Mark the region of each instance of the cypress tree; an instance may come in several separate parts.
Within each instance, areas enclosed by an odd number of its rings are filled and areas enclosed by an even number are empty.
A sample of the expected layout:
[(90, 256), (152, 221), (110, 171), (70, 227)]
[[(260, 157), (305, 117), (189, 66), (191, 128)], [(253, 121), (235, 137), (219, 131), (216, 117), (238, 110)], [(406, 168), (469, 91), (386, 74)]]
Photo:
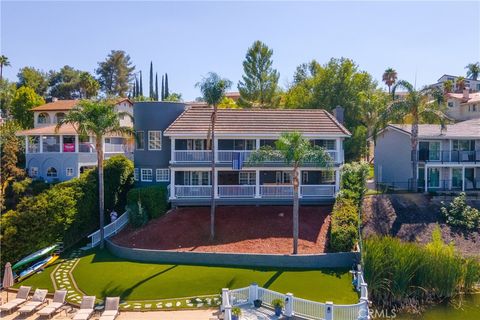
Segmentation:
[(161, 95), (161, 100), (162, 102), (165, 98), (164, 83), (164, 75), (162, 75), (162, 80)]
[(135, 97), (138, 97), (139, 95), (139, 81), (137, 77), (135, 75)]
[(156, 73), (155, 76), (155, 99), (157, 102), (159, 98), (158, 93), (158, 73)]
[(166, 99), (169, 95), (168, 77), (168, 75), (169, 74), (165, 73), (165, 97)]
[(136, 81), (135, 79), (133, 83), (132, 96), (135, 97), (136, 97)]
[(154, 88), (153, 77), (153, 63), (152, 60), (150, 66), (149, 83), (149, 98), (153, 100), (155, 96)]
[(140, 88), (139, 92), (140, 96), (144, 97), (143, 96), (143, 88), (142, 77), (143, 79), (142, 75), (142, 71), (140, 71)]

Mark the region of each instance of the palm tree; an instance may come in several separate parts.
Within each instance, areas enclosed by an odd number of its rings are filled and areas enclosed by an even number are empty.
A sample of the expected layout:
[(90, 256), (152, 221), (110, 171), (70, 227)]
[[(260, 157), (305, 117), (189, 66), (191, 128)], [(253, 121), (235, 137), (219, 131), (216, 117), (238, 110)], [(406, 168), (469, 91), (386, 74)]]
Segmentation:
[(477, 63), (471, 63), (469, 64), (464, 68), (468, 69), (467, 72), (467, 77), (474, 80), (477, 80), (480, 73), (480, 62), (475, 62)]
[(5, 66), (9, 66), (11, 65), (9, 61), (8, 57), (4, 56), (6, 55), (1, 55), (0, 58), (0, 82), (3, 78), (3, 67)]
[(445, 95), (452, 92), (453, 90), (453, 81), (451, 80), (446, 80), (445, 82), (444, 80), (443, 86), (443, 90)]
[[(393, 88), (391, 93), (393, 100), (388, 107), (384, 115), (389, 118), (400, 118), (404, 119), (408, 117), (411, 121), (411, 139), (412, 161), (412, 187), (415, 191), (417, 187), (418, 176), (417, 178), (418, 158), (417, 150), (418, 142), (418, 126), (421, 119), (425, 119), (430, 122), (435, 121), (439, 121), (442, 125), (446, 117), (442, 111), (444, 104), (444, 95), (435, 88), (427, 87), (421, 90), (416, 90), (408, 81), (400, 80)], [(402, 99), (395, 99), (395, 92), (399, 89), (406, 90), (408, 94)]]
[(129, 137), (133, 137), (134, 133), (133, 128), (120, 126), (120, 117), (132, 117), (128, 112), (115, 112), (113, 101), (101, 101), (83, 100), (67, 114), (64, 119), (59, 122), (56, 127), (56, 133), (63, 125), (72, 124), (79, 136), (93, 136), (95, 139), (95, 147), (97, 155), (99, 204), (100, 228), (100, 248), (104, 248), (104, 166), (103, 162), (104, 158), (103, 147), (103, 143), (104, 137), (111, 134)]
[(382, 81), (388, 86), (389, 94), (391, 91), (391, 86), (396, 82), (397, 78), (397, 73), (395, 69), (391, 68), (387, 68), (384, 72), (382, 77)]
[(456, 91), (458, 92), (462, 92), (465, 88), (465, 77), (459, 76), (461, 77), (457, 77), (455, 81), (456, 87)]
[(221, 78), (217, 73), (210, 72), (207, 77), (205, 77), (195, 85), (199, 87), (203, 97), (203, 99), (209, 106), (213, 106), (213, 112), (211, 116), (211, 140), (214, 143), (210, 143), (210, 134), (208, 134), (207, 141), (207, 149), (212, 149), (211, 174), (211, 183), (212, 187), (211, 196), (211, 208), (210, 231), (210, 239), (213, 240), (215, 236), (215, 193), (214, 191), (216, 187), (215, 174), (215, 127), (217, 108), (219, 104), (225, 96), (226, 90), (231, 87), (232, 83), (229, 79)]
[(313, 164), (319, 167), (329, 167), (333, 160), (324, 149), (317, 146), (313, 146), (308, 139), (304, 138), (300, 132), (287, 132), (281, 134), (279, 138), (275, 143), (275, 148), (268, 146), (262, 147), (251, 154), (248, 160), (249, 164), (259, 163), (273, 159), (283, 159), (288, 166), (292, 166), (293, 188), (293, 254), (298, 254), (299, 221), (299, 168), (305, 163)]

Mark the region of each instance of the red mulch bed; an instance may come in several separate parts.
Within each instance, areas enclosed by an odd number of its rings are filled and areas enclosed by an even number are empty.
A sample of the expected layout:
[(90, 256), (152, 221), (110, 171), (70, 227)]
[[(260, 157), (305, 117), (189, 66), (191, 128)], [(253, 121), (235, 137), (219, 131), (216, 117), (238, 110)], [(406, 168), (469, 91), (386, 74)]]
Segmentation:
[[(151, 221), (145, 226), (139, 229), (128, 227), (119, 234), (113, 238), (113, 242), (122, 246), (149, 249), (183, 251), (253, 253), (288, 254), (292, 252), (292, 206), (219, 206), (216, 211), (216, 237), (214, 241), (209, 241), (210, 207), (189, 207), (179, 208), (160, 218)], [(331, 206), (302, 206), (300, 210), (299, 253), (303, 254), (322, 253), (326, 251), (328, 228), (329, 230)]]

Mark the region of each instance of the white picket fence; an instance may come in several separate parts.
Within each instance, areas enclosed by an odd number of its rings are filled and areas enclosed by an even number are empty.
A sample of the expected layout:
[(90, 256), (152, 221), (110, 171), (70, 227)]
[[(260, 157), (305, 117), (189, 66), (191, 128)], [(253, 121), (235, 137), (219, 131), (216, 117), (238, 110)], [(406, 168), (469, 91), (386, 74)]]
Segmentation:
[[(104, 237), (107, 238), (117, 233), (127, 225), (129, 221), (129, 217), (128, 212), (125, 212), (113, 222), (112, 222), (104, 227)], [(95, 247), (96, 246), (100, 243), (100, 230), (97, 230), (88, 236), (88, 238), (91, 238), (91, 248)]]
[(286, 318), (293, 317), (304, 319), (321, 320), (365, 320), (369, 319), (368, 301), (368, 290), (367, 285), (364, 280), (362, 270), (353, 272), (356, 285), (356, 289), (360, 292), (360, 300), (358, 304), (344, 305), (333, 304), (332, 302), (322, 303), (295, 297), (290, 293), (284, 294), (260, 287), (256, 284), (253, 284), (248, 287), (238, 289), (230, 290), (226, 288), (222, 289), (222, 304), (221, 308), (224, 313), (224, 320), (232, 320), (231, 312), (232, 308), (252, 305), (254, 301), (258, 299), (262, 301), (262, 306), (273, 307), (272, 301), (276, 299), (281, 299), (284, 303), (283, 313)]

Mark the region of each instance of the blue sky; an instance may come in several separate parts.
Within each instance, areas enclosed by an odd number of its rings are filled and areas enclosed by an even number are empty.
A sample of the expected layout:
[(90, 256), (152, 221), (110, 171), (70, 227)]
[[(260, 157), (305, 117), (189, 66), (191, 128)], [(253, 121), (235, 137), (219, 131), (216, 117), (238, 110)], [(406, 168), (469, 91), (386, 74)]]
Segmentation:
[(257, 39), (263, 41), (274, 50), (274, 65), (281, 74), (280, 85), (286, 87), (291, 80), (296, 66), (312, 59), (324, 63), (332, 57), (350, 57), (379, 81), (384, 69), (391, 66), (397, 70), (399, 78), (414, 82), (416, 77), (417, 86), (435, 82), (442, 74), (464, 74), (467, 63), (480, 60), (480, 2), (325, 2), (161, 2), (90, 1), (78, 2), (13, 2), (1, 1), (1, 52), (9, 57), (12, 66), (4, 69), (4, 76), (15, 81), (18, 69), (24, 66), (33, 66), (44, 70), (57, 69), (67, 64), (79, 69), (93, 72), (97, 65), (113, 49), (125, 50), (131, 57), (138, 70), (144, 73), (144, 91), (148, 86), (148, 71), (150, 59), (159, 73), (168, 72), (170, 91), (181, 92), (187, 101), (200, 95), (194, 85), (210, 70), (232, 80), (236, 85), (242, 74), (242, 61), (249, 46)]

